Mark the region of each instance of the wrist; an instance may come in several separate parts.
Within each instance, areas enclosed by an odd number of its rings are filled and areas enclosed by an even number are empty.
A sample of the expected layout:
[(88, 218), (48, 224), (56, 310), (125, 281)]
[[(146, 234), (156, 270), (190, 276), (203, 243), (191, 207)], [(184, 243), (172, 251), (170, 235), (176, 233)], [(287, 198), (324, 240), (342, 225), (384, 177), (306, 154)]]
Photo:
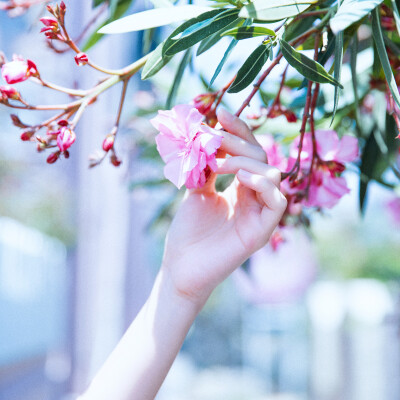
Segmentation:
[(180, 307), (196, 313), (196, 315), (200, 312), (208, 299), (212, 291), (199, 286), (194, 285), (190, 280), (191, 279), (183, 274), (175, 273), (175, 268), (171, 268), (167, 263), (163, 262), (156, 280), (155, 287), (159, 287), (162, 292), (164, 297), (175, 303)]

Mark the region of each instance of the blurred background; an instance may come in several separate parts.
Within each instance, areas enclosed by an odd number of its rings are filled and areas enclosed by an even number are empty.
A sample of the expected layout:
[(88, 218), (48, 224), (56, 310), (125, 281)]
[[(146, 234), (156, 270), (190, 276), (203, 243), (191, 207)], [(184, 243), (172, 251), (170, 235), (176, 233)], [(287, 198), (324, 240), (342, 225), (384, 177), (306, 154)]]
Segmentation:
[[(123, 115), (123, 127), (117, 146), (123, 164), (117, 169), (106, 161), (97, 168), (88, 169), (88, 155), (100, 148), (104, 135), (112, 128), (121, 88), (113, 88), (85, 113), (77, 131), (78, 138), (71, 151), (71, 158), (48, 166), (43, 155), (19, 139), (19, 132), (10, 122), (8, 108), (0, 107), (1, 146), (0, 151), (0, 400), (72, 400), (83, 391), (145, 301), (161, 261), (165, 233), (180, 194), (169, 184), (163, 184), (162, 165), (149, 144), (154, 142), (154, 132), (147, 120), (153, 111), (163, 106), (177, 66), (173, 64), (150, 83), (135, 79), (130, 83)], [(261, 250), (242, 268), (216, 290), (191, 329), (180, 354), (158, 396), (158, 400), (267, 400), (271, 399), (292, 400), (394, 400), (400, 398), (400, 223), (391, 215), (387, 205), (392, 196), (386, 189), (371, 183), (365, 215), (361, 217), (358, 208), (358, 175), (350, 170), (345, 175), (352, 190), (332, 211), (313, 216), (311, 229), (287, 228), (285, 242), (275, 251), (269, 246)], [(71, 53), (57, 55), (48, 49), (39, 30), (43, 8), (37, 7), (17, 18), (9, 18), (5, 12), (0, 14), (0, 48), (10, 59), (14, 52), (33, 60), (47, 80), (66, 86), (90, 87), (99, 78), (98, 74), (76, 66)], [(107, 37), (89, 52), (97, 64), (112, 68), (122, 67), (141, 56), (143, 36), (137, 33)], [(69, 0), (67, 25), (76, 35), (93, 14), (90, 1)], [(19, 88), (35, 104), (65, 102), (65, 98), (26, 82)], [(187, 72), (178, 97), (180, 102), (187, 102), (206, 89)], [(219, 60), (217, 47), (196, 60), (196, 67), (209, 80)], [(26, 112), (18, 114), (23, 121), (34, 123), (46, 115)], [(226, 107), (234, 111), (240, 103), (241, 96), (230, 95)], [(274, 120), (268, 131), (282, 130), (284, 120)], [(366, 63), (361, 63), (360, 77), (373, 59), (366, 53)], [(230, 63), (241, 59), (240, 42)], [(133, 11), (147, 8), (147, 4), (137, 2)], [(225, 77), (222, 73), (216, 84), (222, 85)]]

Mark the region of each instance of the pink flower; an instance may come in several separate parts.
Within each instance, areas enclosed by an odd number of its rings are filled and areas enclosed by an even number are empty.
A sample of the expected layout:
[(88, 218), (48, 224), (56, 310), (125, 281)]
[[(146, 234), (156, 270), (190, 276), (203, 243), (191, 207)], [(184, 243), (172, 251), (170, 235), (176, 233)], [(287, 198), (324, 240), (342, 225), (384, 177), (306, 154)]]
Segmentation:
[[(335, 131), (316, 131), (315, 135), (318, 158), (314, 162), (311, 179), (309, 175), (313, 153), (313, 145), (311, 133), (305, 133), (300, 160), (300, 170), (299, 179), (293, 183), (288, 183), (286, 180), (283, 185), (286, 191), (293, 195), (297, 193), (303, 193), (302, 202), (306, 207), (319, 207), (332, 208), (339, 201), (341, 197), (349, 192), (345, 179), (339, 175), (345, 170), (344, 163), (354, 161), (358, 156), (358, 144), (356, 138), (346, 135), (339, 139)], [(290, 153), (289, 164), (289, 169), (294, 165), (298, 153), (299, 137), (293, 143)]]
[(36, 66), (31, 60), (27, 60), (16, 59), (3, 65), (1, 71), (3, 77), (8, 84), (12, 84), (22, 82), (26, 80), (32, 76), (38, 76), (38, 71)]
[(269, 164), (281, 170), (282, 171), (286, 171), (287, 167), (287, 160), (283, 154), (280, 144), (274, 141), (273, 137), (267, 134), (265, 135), (256, 135), (258, 141), (266, 153), (268, 158), (268, 164)]
[(76, 135), (74, 131), (64, 126), (59, 130), (59, 132), (57, 136), (57, 144), (61, 152), (63, 152), (67, 150), (74, 143), (76, 139)]
[(320, 207), (331, 208), (336, 205), (342, 196), (350, 192), (347, 186), (345, 178), (333, 176), (329, 169), (318, 168), (313, 172), (309, 189), (308, 196), (303, 202), (304, 205), (310, 207)]
[(184, 184), (188, 188), (202, 187), (205, 183), (207, 178), (207, 166), (213, 171), (217, 170), (216, 157), (216, 153), (222, 142), (222, 137), (213, 129), (202, 123), (203, 116), (197, 109), (190, 105), (177, 105), (172, 110), (166, 111), (159, 111), (157, 116), (150, 121), (160, 132), (156, 137), (157, 148), (162, 158), (166, 164), (164, 171), (165, 176), (180, 189)]

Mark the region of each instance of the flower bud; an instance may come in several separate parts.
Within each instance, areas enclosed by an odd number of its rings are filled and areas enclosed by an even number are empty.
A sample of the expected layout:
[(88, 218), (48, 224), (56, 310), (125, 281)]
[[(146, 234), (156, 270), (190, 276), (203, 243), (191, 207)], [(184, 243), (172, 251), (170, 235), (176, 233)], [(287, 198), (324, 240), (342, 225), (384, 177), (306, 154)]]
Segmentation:
[(66, 6), (64, 2), (65, 1), (61, 1), (60, 6), (60, 10), (63, 12), (67, 11), (66, 10)]
[(83, 66), (87, 64), (89, 60), (88, 61), (88, 57), (86, 53), (81, 53), (83, 52), (79, 53), (74, 57), (75, 61), (78, 66)]
[(204, 93), (206, 94), (201, 94), (197, 96), (193, 99), (193, 104), (196, 109), (203, 115), (207, 115), (211, 109), (216, 97), (216, 93)]
[[(47, 17), (42, 17), (44, 18), (40, 18), (40, 20), (45, 26), (45, 27), (58, 30), (58, 22), (55, 18)], [(42, 32), (44, 28), (45, 29), (44, 27), (42, 30)]]
[(112, 154), (110, 158), (110, 161), (114, 166), (119, 167), (122, 162), (122, 161), (118, 159), (118, 157), (114, 154)]
[(68, 120), (63, 119), (58, 121), (58, 125), (64, 127), (69, 125), (69, 124)]
[(0, 93), (8, 99), (15, 100), (20, 100), (21, 98), (19, 92), (13, 87), (8, 85), (6, 86), (0, 86)]
[(13, 125), (14, 125), (20, 128), (27, 128), (30, 126), (25, 124), (19, 119), (19, 117), (17, 115), (13, 114), (10, 115)]
[(57, 144), (61, 152), (63, 152), (67, 150), (74, 143), (76, 139), (76, 135), (74, 131), (66, 127), (62, 127), (59, 132), (57, 136)]
[(115, 136), (110, 134), (105, 137), (105, 138), (102, 145), (104, 151), (107, 152), (112, 148), (113, 148), (115, 137)]
[(32, 61), (28, 60), (15, 59), (13, 61), (6, 63), (2, 66), (1, 71), (3, 78), (8, 84), (12, 84), (22, 82), (26, 80), (32, 76), (39, 76), (38, 71), (36, 65)]
[(47, 161), (47, 163), (51, 164), (55, 163), (58, 159), (60, 155), (60, 153), (58, 150), (57, 152), (51, 153), (48, 157), (46, 161)]
[(22, 141), (29, 141), (34, 134), (36, 132), (32, 130), (26, 130), (24, 131), (23, 131), (20, 137)]
[(39, 143), (41, 142), (37, 143), (37, 147), (36, 147), (38, 152), (41, 152), (45, 150), (46, 149), (46, 145), (43, 143)]

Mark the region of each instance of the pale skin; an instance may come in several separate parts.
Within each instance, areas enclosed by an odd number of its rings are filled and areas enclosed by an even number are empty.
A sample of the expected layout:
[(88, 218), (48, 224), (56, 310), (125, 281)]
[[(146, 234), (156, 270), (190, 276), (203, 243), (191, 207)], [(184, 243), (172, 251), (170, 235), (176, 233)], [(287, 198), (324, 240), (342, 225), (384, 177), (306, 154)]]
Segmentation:
[(236, 175), (232, 184), (222, 193), (215, 192), (215, 175), (211, 177), (203, 188), (188, 190), (172, 223), (166, 239), (163, 261), (150, 296), (136, 318), (94, 379), (88, 389), (79, 399), (84, 400), (150, 400), (154, 399), (185, 339), (187, 332), (213, 290), (252, 254), (266, 244), (286, 208), (286, 200), (280, 191), (280, 171), (266, 164), (266, 155), (244, 122), (223, 110), (218, 115), (218, 119), (224, 130), (221, 150), (232, 157), (218, 159), (218, 174), (232, 173)]

